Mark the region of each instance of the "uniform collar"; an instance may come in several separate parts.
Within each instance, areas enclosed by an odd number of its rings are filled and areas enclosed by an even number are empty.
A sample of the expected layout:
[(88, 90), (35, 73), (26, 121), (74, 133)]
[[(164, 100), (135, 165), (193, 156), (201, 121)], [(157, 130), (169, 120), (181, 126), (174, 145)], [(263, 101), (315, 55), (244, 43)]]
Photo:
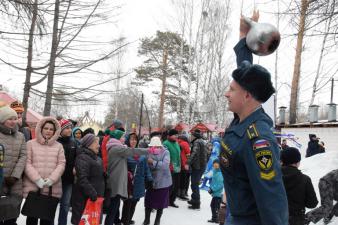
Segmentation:
[(262, 107), (263, 106), (260, 106), (253, 112), (241, 122), (239, 122), (239, 118), (235, 119), (237, 121), (233, 121), (232, 125), (229, 128), (226, 132), (234, 132), (237, 136), (242, 137), (248, 128), (249, 125), (255, 122), (264, 111)]

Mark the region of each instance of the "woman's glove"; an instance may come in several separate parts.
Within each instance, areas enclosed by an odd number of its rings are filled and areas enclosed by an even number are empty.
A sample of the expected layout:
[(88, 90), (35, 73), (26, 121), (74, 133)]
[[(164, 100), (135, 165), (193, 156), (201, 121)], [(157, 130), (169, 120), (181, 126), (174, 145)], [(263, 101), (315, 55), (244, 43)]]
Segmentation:
[(45, 183), (45, 181), (41, 178), (36, 181), (35, 182), (35, 183), (40, 189), (44, 187)]
[(51, 179), (47, 178), (46, 180), (45, 178), (45, 185), (43, 185), (49, 187), (53, 185), (53, 181)]

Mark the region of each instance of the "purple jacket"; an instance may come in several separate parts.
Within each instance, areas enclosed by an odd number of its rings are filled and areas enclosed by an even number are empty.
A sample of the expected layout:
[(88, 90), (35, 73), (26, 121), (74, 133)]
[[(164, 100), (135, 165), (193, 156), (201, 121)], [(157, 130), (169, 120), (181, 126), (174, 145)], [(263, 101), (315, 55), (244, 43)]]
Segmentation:
[(169, 151), (164, 148), (162, 148), (159, 152), (150, 154), (147, 156), (151, 158), (154, 160), (153, 165), (148, 166), (150, 167), (153, 179), (153, 188), (155, 189), (159, 189), (168, 187), (172, 185), (172, 181), (171, 174), (169, 166), (170, 162), (170, 156)]

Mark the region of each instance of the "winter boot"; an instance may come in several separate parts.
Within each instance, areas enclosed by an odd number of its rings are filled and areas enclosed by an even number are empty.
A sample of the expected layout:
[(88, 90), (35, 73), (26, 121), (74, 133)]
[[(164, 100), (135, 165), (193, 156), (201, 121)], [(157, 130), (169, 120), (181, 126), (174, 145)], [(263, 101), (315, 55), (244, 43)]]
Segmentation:
[(160, 225), (160, 223), (161, 217), (163, 213), (163, 209), (158, 209), (157, 212), (155, 220), (154, 225)]
[(180, 189), (179, 192), (180, 193), (178, 197), (180, 197), (178, 198), (184, 201), (186, 201), (190, 199), (186, 197), (185, 194), (185, 189)]
[(181, 195), (180, 199), (184, 201), (188, 201), (189, 199), (187, 196), (183, 195)]
[(196, 210), (200, 210), (200, 203), (194, 203), (189, 206), (187, 207), (190, 209)]
[(173, 202), (172, 202), (168, 205), (175, 208), (179, 208), (180, 207)]
[(189, 200), (186, 202), (190, 205), (197, 205), (195, 204), (200, 205), (200, 201), (197, 201), (193, 199)]
[(176, 197), (180, 198), (182, 193), (182, 189), (179, 189), (178, 188), (177, 193)]
[(149, 225), (150, 223), (150, 217), (152, 209), (150, 208), (145, 208), (145, 221), (144, 219), (143, 225)]
[(207, 221), (210, 223), (219, 223), (218, 219), (217, 218), (213, 218)]

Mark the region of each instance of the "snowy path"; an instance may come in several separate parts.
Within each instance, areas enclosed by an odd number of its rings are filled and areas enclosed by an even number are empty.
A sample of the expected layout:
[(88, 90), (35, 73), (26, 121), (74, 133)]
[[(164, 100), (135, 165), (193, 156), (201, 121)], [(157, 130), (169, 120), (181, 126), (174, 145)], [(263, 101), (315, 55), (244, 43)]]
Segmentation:
[[(194, 210), (188, 210), (188, 205), (186, 201), (182, 201), (177, 198), (176, 203), (180, 207), (178, 209), (170, 207), (164, 210), (164, 213), (161, 221), (161, 225), (211, 225), (213, 224), (206, 221), (211, 218), (211, 213), (210, 206), (211, 196), (205, 191), (201, 191), (201, 196), (202, 200), (201, 209), (200, 211)], [(134, 219), (136, 221), (136, 225), (142, 225), (144, 218), (144, 210), (143, 199), (141, 199), (137, 206), (133, 220)], [(25, 225), (26, 217), (21, 215), (18, 221), (18, 225)], [(155, 213), (152, 213), (151, 218), (151, 224), (153, 224), (155, 217)], [(57, 210), (55, 222), (55, 225), (57, 225), (58, 210)], [(68, 218), (68, 224), (71, 225), (70, 220), (71, 216), (69, 213)]]

